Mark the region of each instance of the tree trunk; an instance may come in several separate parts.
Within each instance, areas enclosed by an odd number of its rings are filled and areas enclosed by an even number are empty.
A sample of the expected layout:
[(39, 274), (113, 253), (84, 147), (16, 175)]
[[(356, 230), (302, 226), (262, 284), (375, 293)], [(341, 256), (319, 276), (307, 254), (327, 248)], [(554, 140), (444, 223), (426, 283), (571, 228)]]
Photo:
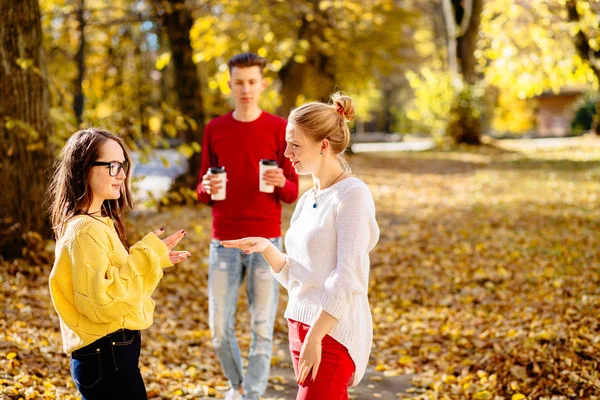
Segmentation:
[(36, 232), (45, 237), (50, 237), (51, 232), (45, 209), (47, 205), (45, 201), (48, 177), (46, 173), (52, 163), (52, 155), (48, 147), (48, 138), (52, 133), (52, 127), (49, 115), (49, 96), (42, 50), (42, 33), (38, 0), (0, 0), (0, 13), (3, 19), (0, 29), (0, 109), (0, 173), (2, 177), (2, 193), (0, 197), (0, 255), (8, 259), (19, 256), (27, 238), (32, 239), (28, 232)]
[[(193, 23), (193, 19), (190, 9), (185, 7), (185, 0), (169, 0), (167, 9), (163, 19), (169, 41), (173, 65), (175, 93), (177, 93), (179, 106), (183, 114), (195, 121), (195, 126), (190, 126), (183, 134), (182, 138), (184, 142), (190, 145), (194, 142), (202, 144), (204, 129), (204, 115), (200, 76), (196, 65), (193, 60), (193, 53), (189, 33)], [(198, 176), (200, 169), (201, 159), (199, 153), (194, 153), (188, 160), (188, 172), (178, 180), (174, 186), (183, 186), (195, 190), (198, 180)]]
[(310, 48), (307, 52), (305, 62), (300, 63), (295, 60), (295, 55), (292, 56), (279, 72), (279, 76), (281, 85), (280, 93), (283, 101), (277, 111), (278, 115), (286, 119), (291, 110), (295, 107), (297, 97), (304, 92), (304, 83), (311, 69), (315, 74), (315, 80), (310, 84), (317, 89), (316, 98), (321, 101), (327, 102), (331, 93), (335, 88), (335, 76), (332, 65), (332, 59), (318, 49), (313, 39), (314, 37), (322, 38), (324, 30), (329, 24), (327, 15), (322, 11), (318, 7), (319, 2), (315, 0), (311, 3), (313, 9), (311, 15), (315, 16), (312, 21), (308, 21), (305, 15), (297, 35), (297, 41), (304, 40), (310, 42)]
[(448, 62), (456, 93), (447, 128), (447, 134), (457, 142), (477, 145), (481, 143), (481, 123), (478, 110), (479, 100), (474, 97), (473, 85), (477, 83), (478, 79), (475, 69), (476, 64), (475, 53), (483, 6), (483, 0), (443, 0), (444, 21), (447, 29), (448, 52), (449, 58)]
[[(386, 78), (382, 78), (383, 88), (382, 93), (382, 116), (381, 129), (383, 132), (390, 133), (392, 132), (392, 128), (394, 116), (392, 112), (393, 103), (394, 101), (393, 97), (398, 89), (393, 83), (389, 77), (384, 77)], [(366, 115), (365, 118), (369, 118)]]
[[(300, 63), (295, 60), (293, 55), (279, 71), (279, 77), (281, 86), (280, 93), (282, 100), (282, 102), (277, 111), (277, 114), (284, 118), (288, 117), (291, 111), (295, 107), (297, 97), (303, 92), (304, 80), (308, 66), (306, 62)], [(309, 23), (304, 17), (298, 33), (298, 41), (308, 37)]]
[[(581, 26), (579, 26), (581, 18), (577, 9), (575, 0), (567, 0), (565, 4), (567, 9), (568, 20), (578, 26), (577, 34), (573, 38), (575, 48), (578, 54), (583, 60), (587, 61), (590, 67), (593, 71), (596, 77), (598, 83), (600, 86), (600, 50), (595, 50), (591, 48), (589, 38)], [(592, 124), (592, 130), (596, 135), (600, 135), (600, 94), (596, 103), (596, 112)]]
[(481, 15), (483, 6), (482, 1), (484, 0), (472, 0), (470, 16), (468, 23), (465, 24), (465, 28), (461, 35), (457, 39), (456, 45), (458, 61), (460, 65), (460, 69), (464, 82), (469, 85), (475, 84), (478, 80), (475, 68), (476, 66), (475, 52), (477, 45), (477, 38), (481, 21)]
[(332, 58), (321, 52), (319, 52), (313, 56), (311, 63), (316, 73), (315, 85), (318, 90), (316, 95), (320, 102), (328, 102), (331, 94), (333, 93), (336, 88), (335, 84), (336, 80), (335, 75), (333, 71)]
[[(424, 14), (431, 16), (434, 35), (434, 43), (437, 55), (443, 55), (447, 51), (448, 45), (448, 32), (445, 21), (445, 12), (444, 7), (446, 7), (446, 0), (431, 0), (433, 1), (423, 3), (422, 5)], [(448, 64), (449, 58), (445, 58), (441, 56), (439, 58), (445, 67), (448, 68)]]
[(452, 78), (452, 82), (456, 88), (459, 87), (459, 83), (460, 75), (457, 58), (457, 30), (452, 0), (441, 0), (445, 26), (446, 30), (447, 49), (448, 57), (448, 66), (450, 74)]
[(289, 60), (279, 73), (281, 85), (280, 91), (282, 102), (277, 111), (277, 114), (284, 118), (288, 117), (291, 111), (296, 105), (296, 100), (299, 95), (303, 93), (303, 86), (309, 72), (309, 68), (313, 68), (317, 76), (314, 82), (311, 83), (317, 90), (316, 98), (320, 101), (327, 102), (331, 93), (334, 91), (334, 78), (329, 69), (330, 58), (323, 55), (319, 55), (304, 63), (298, 63), (293, 58)]
[(600, 94), (598, 94), (598, 97), (596, 101), (595, 110), (596, 111), (592, 122), (592, 126), (591, 128), (592, 130), (595, 134), (600, 136)]
[(83, 82), (85, 70), (85, 18), (84, 14), (85, 10), (85, 0), (80, 0), (77, 12), (77, 17), (79, 25), (79, 47), (76, 56), (76, 61), (78, 70), (78, 74), (75, 86), (74, 104), (73, 106), (78, 126), (80, 126), (83, 118), (82, 117), (84, 107)]

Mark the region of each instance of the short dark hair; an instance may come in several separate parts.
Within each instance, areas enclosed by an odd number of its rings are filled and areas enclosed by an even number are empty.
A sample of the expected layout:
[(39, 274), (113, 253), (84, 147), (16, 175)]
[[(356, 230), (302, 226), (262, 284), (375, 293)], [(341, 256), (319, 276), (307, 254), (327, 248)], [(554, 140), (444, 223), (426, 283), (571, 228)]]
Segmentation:
[(242, 68), (246, 68), (254, 66), (258, 66), (262, 75), (267, 64), (267, 60), (254, 53), (250, 52), (245, 53), (237, 54), (229, 59), (228, 62), (229, 72), (231, 72), (234, 67)]

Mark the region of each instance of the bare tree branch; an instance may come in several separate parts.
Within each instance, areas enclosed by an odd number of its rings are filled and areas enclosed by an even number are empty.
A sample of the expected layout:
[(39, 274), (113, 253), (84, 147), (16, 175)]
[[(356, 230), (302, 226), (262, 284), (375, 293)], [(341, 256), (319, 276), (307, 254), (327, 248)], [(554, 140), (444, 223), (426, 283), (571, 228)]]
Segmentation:
[(457, 81), (459, 72), (458, 69), (457, 53), (456, 38), (457, 38), (456, 31), (456, 25), (452, 8), (451, 0), (442, 0), (442, 6), (446, 28), (448, 44), (447, 43), (448, 58), (449, 70), (451, 71), (453, 83)]
[(464, 35), (468, 28), (470, 23), (473, 9), (473, 0), (464, 0), (464, 14), (461, 23), (459, 31), (457, 35), (459, 37)]

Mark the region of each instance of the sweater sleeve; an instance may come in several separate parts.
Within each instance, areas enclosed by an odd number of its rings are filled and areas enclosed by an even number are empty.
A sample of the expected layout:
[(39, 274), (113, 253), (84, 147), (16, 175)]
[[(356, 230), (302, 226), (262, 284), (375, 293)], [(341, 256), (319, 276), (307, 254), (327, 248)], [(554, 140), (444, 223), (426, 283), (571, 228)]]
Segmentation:
[(286, 259), (284, 267), (279, 271), (281, 272), (275, 273), (272, 269), (271, 272), (272, 274), (275, 279), (287, 290), (289, 287), (289, 278), (290, 260), (288, 256), (286, 255)]
[(109, 323), (126, 315), (145, 296), (151, 296), (163, 274), (162, 268), (172, 265), (168, 256), (169, 250), (165, 244), (152, 233), (148, 235), (131, 247), (125, 264), (121, 266), (114, 265), (112, 259), (113, 248), (110, 238), (106, 235), (94, 234), (86, 229), (77, 234), (71, 243), (70, 249), (75, 306), (79, 312), (89, 318), (93, 323)]
[(373, 199), (367, 187), (359, 186), (349, 190), (341, 200), (339, 204), (335, 222), (337, 239), (337, 257), (336, 266), (326, 279), (324, 285), (324, 293), (321, 300), (321, 305), (324, 310), (335, 318), (339, 319), (350, 305), (355, 294), (367, 293), (368, 287), (369, 265), (369, 253), (379, 238), (379, 230), (375, 217), (375, 209)]
[(213, 161), (214, 155), (212, 154), (211, 141), (211, 124), (209, 123), (206, 127), (204, 133), (203, 143), (201, 151), (201, 164), (196, 192), (197, 192), (197, 197), (200, 202), (211, 205), (212, 203), (211, 195), (206, 192), (205, 188), (201, 185), (202, 178), (207, 172), (209, 168), (215, 164)]

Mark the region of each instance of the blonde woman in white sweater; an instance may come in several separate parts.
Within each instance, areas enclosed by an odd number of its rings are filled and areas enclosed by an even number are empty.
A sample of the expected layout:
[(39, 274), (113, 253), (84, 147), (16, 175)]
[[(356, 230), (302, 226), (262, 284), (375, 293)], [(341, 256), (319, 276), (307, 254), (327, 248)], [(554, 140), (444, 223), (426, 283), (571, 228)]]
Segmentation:
[(348, 399), (347, 387), (358, 385), (365, 372), (372, 344), (372, 319), (368, 300), (369, 254), (379, 239), (373, 198), (366, 184), (351, 175), (342, 156), (350, 141), (350, 133), (346, 123), (355, 116), (354, 101), (346, 95), (334, 94), (331, 104), (312, 102), (293, 110), (289, 117), (286, 133), (287, 146), (285, 156), (289, 158), (298, 174), (312, 175), (314, 186), (299, 199), (285, 238), (286, 255), (279, 250), (266, 238), (253, 237), (221, 242), (226, 247), (235, 247), (246, 253), (261, 252), (270, 265), (274, 276), (289, 291), (289, 301), (285, 313), (289, 328), (290, 349), (299, 386), (297, 400)]

